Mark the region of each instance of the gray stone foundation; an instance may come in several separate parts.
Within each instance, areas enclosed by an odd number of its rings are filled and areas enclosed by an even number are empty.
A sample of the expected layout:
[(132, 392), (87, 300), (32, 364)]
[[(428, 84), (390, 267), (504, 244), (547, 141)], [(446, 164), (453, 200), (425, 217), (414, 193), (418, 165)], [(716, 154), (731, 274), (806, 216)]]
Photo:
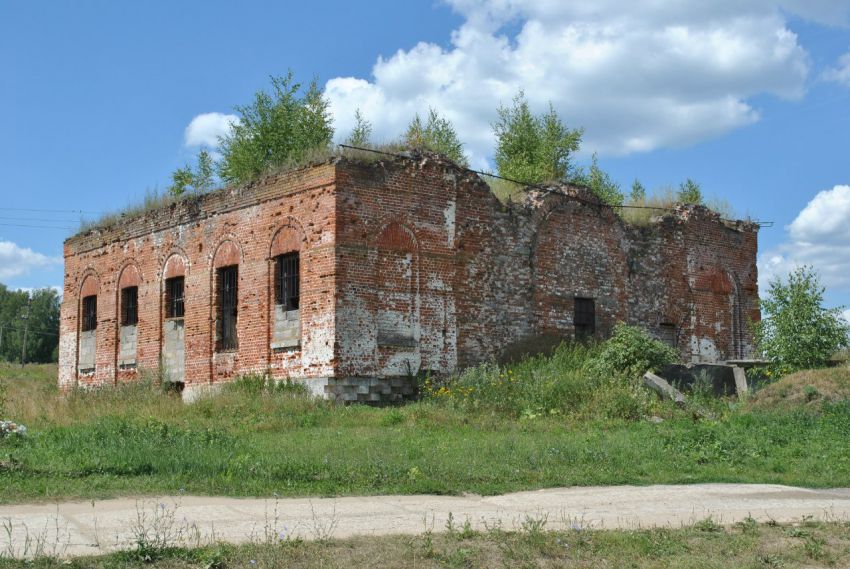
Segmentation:
[(350, 377), (348, 378), (329, 378), (325, 387), (324, 399), (347, 403), (364, 403), (377, 405), (402, 402), (413, 399), (417, 396), (417, 387), (415, 378), (403, 377), (380, 378), (374, 377)]

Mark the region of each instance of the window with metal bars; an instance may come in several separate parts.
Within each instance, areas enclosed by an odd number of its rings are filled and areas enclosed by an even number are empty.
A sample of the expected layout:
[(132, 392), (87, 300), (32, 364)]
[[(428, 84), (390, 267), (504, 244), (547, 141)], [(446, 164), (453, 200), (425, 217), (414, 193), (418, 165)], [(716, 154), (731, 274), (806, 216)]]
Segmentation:
[(218, 311), (218, 350), (233, 350), (237, 348), (237, 334), (236, 336), (238, 293), (237, 287), (238, 275), (238, 266), (223, 267), (217, 271)]
[(83, 297), (82, 306), (82, 320), (81, 331), (85, 332), (88, 331), (95, 330), (97, 326), (97, 296), (93, 295), (91, 296)]
[(121, 326), (127, 326), (136, 325), (138, 321), (138, 287), (126, 287), (121, 290)]
[(184, 318), (184, 277), (180, 276), (167, 279), (165, 289), (166, 318)]
[(295, 310), (299, 309), (300, 276), (299, 253), (287, 253), (289, 254), (280, 255), (275, 258), (275, 303), (283, 306), (285, 311)]
[(585, 298), (574, 298), (574, 319), (575, 337), (580, 340), (592, 337), (595, 333), (595, 303), (593, 299)]

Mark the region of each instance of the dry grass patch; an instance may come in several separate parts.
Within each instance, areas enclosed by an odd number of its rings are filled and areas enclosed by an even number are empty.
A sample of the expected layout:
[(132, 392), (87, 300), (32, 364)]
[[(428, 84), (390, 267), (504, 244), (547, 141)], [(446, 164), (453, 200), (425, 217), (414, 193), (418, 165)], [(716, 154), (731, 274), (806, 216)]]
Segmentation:
[(765, 387), (757, 392), (751, 400), (752, 407), (759, 409), (770, 409), (777, 408), (788, 409), (801, 407), (805, 408), (820, 409), (825, 404), (831, 404), (850, 401), (850, 368), (842, 367), (812, 370), (805, 370), (791, 374)]
[(795, 525), (759, 525), (752, 521), (725, 528), (707, 520), (683, 529), (601, 530), (572, 529), (563, 531), (549, 531), (536, 525), (509, 531), (495, 527), (483, 532), (454, 528), (412, 536), (362, 537), (313, 541), (287, 539), (236, 546), (221, 544), (195, 549), (146, 549), (143, 555), (136, 551), (64, 561), (50, 558), (42, 558), (27, 562), (0, 559), (0, 569), (27, 567), (48, 568), (66, 566), (81, 568), (146, 567), (169, 569), (244, 567), (331, 568), (495, 568), (510, 567), (561, 568), (628, 567), (642, 569), (673, 568), (817, 568), (850, 566), (850, 526), (845, 522), (806, 522)]

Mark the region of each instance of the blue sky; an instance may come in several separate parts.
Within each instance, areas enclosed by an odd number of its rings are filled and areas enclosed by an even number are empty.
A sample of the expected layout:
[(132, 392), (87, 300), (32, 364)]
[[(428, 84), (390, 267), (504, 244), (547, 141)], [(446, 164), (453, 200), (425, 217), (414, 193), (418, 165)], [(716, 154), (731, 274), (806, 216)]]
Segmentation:
[(602, 165), (626, 189), (637, 176), (651, 191), (693, 177), (708, 196), (728, 201), (738, 214), (775, 222), (760, 233), (760, 272), (766, 277), (785, 273), (799, 263), (815, 264), (828, 287), (830, 304), (850, 303), (850, 0), (726, 0), (554, 2), (547, 0), (465, 0), (351, 3), (207, 2), (0, 1), (0, 108), (7, 110), (0, 126), (0, 282), (12, 287), (56, 286), (62, 283), (62, 242), (78, 224), (82, 209), (88, 217), (141, 200), (146, 191), (166, 188), (171, 170), (191, 160), (202, 145), (212, 144), (234, 105), (248, 102), (255, 91), (268, 86), (268, 76), (292, 69), (298, 79), (316, 78), (327, 88), (340, 139), (350, 130), (354, 109), (359, 107), (374, 125), (377, 140), (395, 138), (414, 114), (434, 106), (455, 123), (474, 167), (489, 166), (495, 109), (523, 88), (534, 109), (541, 110), (551, 101), (568, 124), (586, 128), (582, 162), (597, 150)]

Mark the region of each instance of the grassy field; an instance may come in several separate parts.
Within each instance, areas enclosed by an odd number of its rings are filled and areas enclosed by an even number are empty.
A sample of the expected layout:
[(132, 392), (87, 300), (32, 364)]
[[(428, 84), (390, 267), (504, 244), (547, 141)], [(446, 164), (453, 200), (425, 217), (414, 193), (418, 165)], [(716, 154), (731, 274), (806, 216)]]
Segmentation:
[(308, 398), (295, 388), (270, 388), (255, 378), (236, 382), (220, 395), (188, 406), (150, 382), (60, 397), (55, 387), (55, 366), (0, 366), (0, 415), (26, 425), (29, 436), (0, 438), (0, 503), (182, 492), (242, 496), (299, 495), (362, 495), (395, 493), (488, 494), (555, 486), (711, 482), (763, 482), (815, 487), (850, 486), (850, 404), (826, 385), (847, 385), (850, 370), (824, 370), (805, 380), (821, 387), (803, 388), (806, 404), (796, 405), (712, 400), (697, 394), (685, 410), (660, 402), (633, 382), (589, 380), (587, 362), (593, 359), (593, 348), (563, 348), (548, 358), (540, 357), (503, 367), (482, 365), (445, 384), (424, 383), (424, 400), (395, 409), (336, 405)]
[(721, 527), (709, 519), (688, 528), (623, 531), (590, 531), (579, 527), (565, 531), (547, 531), (542, 520), (531, 520), (519, 531), (503, 531), (500, 527), (477, 533), (460, 527), (439, 528), (439, 533), (426, 532), (418, 536), (369, 537), (317, 541), (283, 540), (238, 546), (218, 545), (193, 549), (143, 549), (101, 557), (81, 558), (66, 561), (45, 557), (29, 562), (4, 560), (0, 551), (0, 569), (69, 567), (88, 568), (154, 567), (161, 569), (195, 568), (220, 569), (232, 567), (343, 568), (514, 568), (543, 567), (681, 569), (741, 568), (745, 569), (850, 567), (850, 526), (845, 522), (821, 523), (810, 522), (795, 526), (765, 525), (742, 523), (730, 528)]

